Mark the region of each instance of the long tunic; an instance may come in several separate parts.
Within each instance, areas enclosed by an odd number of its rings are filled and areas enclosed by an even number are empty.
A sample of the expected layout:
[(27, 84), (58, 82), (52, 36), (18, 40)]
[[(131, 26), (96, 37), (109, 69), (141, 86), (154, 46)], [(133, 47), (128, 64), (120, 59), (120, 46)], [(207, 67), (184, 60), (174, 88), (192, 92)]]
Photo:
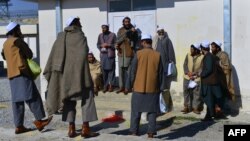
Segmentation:
[[(115, 68), (115, 49), (114, 45), (115, 47), (116, 35), (113, 33), (110, 32), (107, 34), (102, 33), (98, 36), (97, 47), (99, 49), (100, 53), (101, 65), (104, 70), (111, 70)], [(106, 50), (107, 51), (102, 51), (102, 47), (100, 46), (104, 43), (106, 43), (110, 46), (104, 50)], [(111, 55), (113, 56), (109, 56), (109, 54)]]
[[(189, 52), (186, 56), (183, 66), (184, 72), (184, 80), (183, 84), (184, 94), (184, 106), (189, 108), (191, 109), (202, 110), (203, 104), (203, 102), (200, 95), (200, 78), (198, 75), (201, 71), (202, 61), (204, 56), (200, 54), (199, 55), (191, 56), (191, 55)], [(196, 75), (197, 78), (193, 80), (198, 84), (195, 88), (190, 89), (188, 87), (190, 79), (190, 77), (186, 74), (189, 72), (191, 72)]]
[(123, 27), (121, 28), (120, 28), (117, 34), (117, 39), (116, 43), (118, 46), (118, 54), (119, 58), (118, 59), (119, 63), (119, 67), (129, 67), (129, 66), (131, 62), (131, 58), (133, 57), (134, 53), (133, 49), (135, 48), (137, 40), (138, 40), (138, 33), (136, 32), (131, 32), (131, 29), (126, 29)]
[(97, 60), (96, 59), (93, 63), (89, 63), (90, 71), (92, 79), (94, 84), (94, 88), (96, 88), (98, 85), (98, 83), (100, 88), (100, 84), (103, 82), (97, 82), (102, 80), (101, 75), (102, 74), (101, 69), (101, 65), (99, 61)]
[[(164, 37), (165, 38), (160, 39), (158, 36), (158, 34), (155, 38), (154, 36), (153, 43), (154, 44), (153, 48), (160, 53), (161, 57), (162, 65), (165, 70), (168, 66), (166, 65), (170, 62), (174, 62), (176, 65), (176, 61), (175, 54), (172, 42), (168, 36), (167, 37), (167, 32)], [(161, 73), (163, 73), (162, 75), (166, 77), (163, 80), (164, 85), (164, 89), (170, 89), (171, 84), (171, 80), (172, 81), (177, 79), (177, 75), (176, 77), (168, 77), (164, 75), (164, 71)]]
[[(159, 110), (159, 94), (161, 89), (162, 91), (162, 66), (160, 60), (160, 55), (157, 61), (156, 57), (159, 54), (151, 49), (147, 48), (146, 48), (137, 52), (139, 56), (136, 55), (133, 59), (131, 66), (131, 71), (130, 69), (128, 80), (126, 84), (126, 89), (131, 89), (133, 85), (133, 93), (132, 98), (131, 105), (132, 110), (136, 112), (158, 112)], [(141, 83), (145, 84), (143, 88), (141, 84), (139, 84), (139, 82), (143, 81), (145, 80), (146, 81)], [(149, 85), (153, 85), (149, 87), (146, 86)], [(153, 69), (149, 69), (150, 67), (152, 68), (153, 66)], [(151, 60), (148, 59), (150, 58)]]
[(31, 99), (37, 95), (39, 95), (39, 93), (35, 84), (32, 78), (32, 75), (27, 65), (27, 63), (26, 59), (31, 58), (32, 58), (33, 54), (31, 50), (27, 44), (20, 38), (9, 37), (5, 42), (4, 45), (2, 53), (3, 58), (6, 59), (7, 64), (8, 68), (7, 67), (8, 77), (10, 81), (10, 85), (12, 98), (12, 102), (17, 102), (30, 100)]
[(232, 65), (229, 58), (227, 53), (223, 51), (221, 51), (217, 53), (216, 56), (218, 56), (220, 60), (219, 63), (225, 75), (226, 79), (226, 84), (223, 84), (227, 86), (229, 93), (229, 95), (234, 101), (235, 97), (235, 92), (233, 80)]
[(215, 104), (218, 104), (222, 109), (223, 107), (224, 102), (223, 99), (223, 95), (221, 87), (219, 80), (219, 70), (218, 72), (219, 67), (216, 63), (216, 59), (215, 58), (211, 53), (207, 53), (204, 57), (203, 62), (202, 71), (200, 75), (201, 79), (201, 88), (200, 92), (201, 96), (209, 109), (211, 113), (209, 113), (213, 116), (214, 114)]

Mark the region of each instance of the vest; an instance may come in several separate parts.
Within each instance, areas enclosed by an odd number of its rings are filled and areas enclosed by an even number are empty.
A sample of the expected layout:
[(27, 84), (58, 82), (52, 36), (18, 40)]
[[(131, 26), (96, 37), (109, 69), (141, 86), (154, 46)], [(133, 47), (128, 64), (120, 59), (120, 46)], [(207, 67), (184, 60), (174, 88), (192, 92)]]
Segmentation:
[(27, 62), (21, 55), (20, 53), (20, 49), (14, 45), (14, 42), (19, 38), (10, 37), (4, 42), (3, 46), (3, 50), (4, 54), (7, 64), (7, 74), (9, 79), (10, 79), (19, 75), (23, 74), (30, 75), (30, 71), (28, 67)]
[(137, 60), (138, 60), (136, 76), (135, 78), (134, 85), (133, 87), (135, 92), (146, 93), (154, 93), (159, 92), (160, 88), (159, 79), (159, 71), (160, 57), (160, 53), (157, 52), (152, 49), (148, 48), (150, 49), (143, 49), (137, 52)]
[[(188, 65), (187, 63), (188, 69), (188, 71), (191, 72), (199, 73), (201, 71), (202, 67), (201, 68), (202, 64), (202, 61), (204, 57), (204, 55), (197, 55), (193, 57), (189, 52), (187, 55)], [(188, 75), (184, 75), (184, 78), (188, 80), (189, 80), (189, 76)], [(200, 77), (199, 77), (195, 79), (196, 82), (200, 81)]]

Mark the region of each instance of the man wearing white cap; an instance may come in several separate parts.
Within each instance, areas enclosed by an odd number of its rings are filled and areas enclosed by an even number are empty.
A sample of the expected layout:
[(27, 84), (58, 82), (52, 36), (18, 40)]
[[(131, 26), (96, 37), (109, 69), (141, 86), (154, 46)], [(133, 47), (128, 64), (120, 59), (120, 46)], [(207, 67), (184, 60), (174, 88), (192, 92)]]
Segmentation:
[(139, 125), (142, 112), (147, 112), (148, 120), (149, 121), (148, 125), (148, 129), (147, 133), (149, 138), (153, 138), (154, 134), (156, 134), (156, 116), (159, 109), (159, 94), (162, 89), (162, 65), (161, 61), (160, 54), (152, 49), (152, 39), (150, 35), (144, 34), (146, 35), (142, 35), (141, 41), (142, 49), (138, 51), (134, 57), (131, 65), (131, 69), (129, 74), (128, 81), (126, 84), (126, 90), (133, 89), (131, 104), (131, 116), (130, 131), (132, 135), (138, 135), (139, 131)]
[(100, 27), (102, 28), (102, 33), (98, 35), (97, 47), (100, 51), (100, 55), (102, 70), (103, 78), (103, 82), (104, 86), (103, 93), (108, 92), (106, 91), (113, 92), (113, 88), (115, 81), (115, 57), (116, 57), (115, 53), (115, 49), (116, 35), (113, 33), (109, 31), (109, 26), (108, 24), (104, 24)]
[(207, 106), (207, 110), (204, 119), (201, 120), (204, 121), (209, 121), (213, 120), (213, 117), (215, 117), (215, 105), (217, 104), (220, 106), (218, 107), (223, 107), (223, 94), (222, 89), (220, 83), (219, 77), (220, 73), (220, 67), (217, 62), (216, 57), (211, 54), (210, 51), (210, 42), (206, 41), (205, 41), (201, 43), (201, 50), (204, 55), (204, 58), (202, 62), (202, 70), (200, 74), (201, 80), (201, 87), (200, 94), (204, 101)]
[(6, 60), (7, 64), (7, 74), (10, 81), (13, 114), (15, 127), (16, 127), (15, 134), (18, 134), (30, 131), (32, 130), (24, 127), (24, 119), (25, 107), (24, 102), (28, 105), (31, 111), (34, 114), (36, 121), (33, 122), (39, 131), (43, 130), (45, 126), (49, 124), (52, 119), (52, 116), (47, 119), (41, 120), (45, 117), (45, 113), (41, 97), (32, 77), (32, 73), (27, 63), (27, 59), (32, 59), (33, 54), (28, 45), (24, 42), (22, 33), (20, 27), (20, 25), (14, 22), (10, 22), (6, 27), (7, 31), (7, 39), (3, 45), (2, 57)]
[(82, 26), (79, 17), (70, 17), (66, 23), (67, 27), (65, 28), (63, 32), (59, 33), (55, 42), (54, 43), (43, 74), (48, 82), (48, 91), (46, 103), (47, 110), (49, 114), (53, 114), (57, 112), (63, 106), (62, 120), (69, 123), (68, 137), (76, 137), (75, 121), (76, 115), (76, 110), (77, 100), (81, 100), (82, 116), (82, 127), (81, 136), (86, 138), (91, 137), (98, 136), (98, 134), (90, 131), (89, 122), (97, 120), (97, 116), (96, 109), (94, 101), (93, 87), (93, 83), (90, 72), (88, 60), (88, 56), (89, 48), (87, 43), (87, 39), (82, 30)]
[[(183, 85), (184, 91), (184, 109), (180, 112), (182, 112), (185, 114), (191, 112), (198, 114), (203, 110), (203, 102), (200, 96), (200, 77), (197, 75), (199, 74), (201, 70), (201, 66), (202, 62), (204, 56), (201, 54), (200, 49), (200, 44), (196, 43), (190, 46), (190, 53), (187, 54), (183, 65), (184, 71), (184, 81)], [(196, 84), (191, 86), (192, 82), (194, 84)]]
[(219, 41), (215, 41), (211, 43), (211, 48), (212, 54), (217, 55), (215, 56), (219, 57), (219, 64), (223, 70), (223, 71), (226, 76), (226, 85), (228, 89), (229, 93), (228, 93), (230, 98), (233, 100), (235, 100), (235, 93), (233, 81), (232, 72), (232, 66), (231, 62), (227, 53), (221, 49), (222, 43)]
[(122, 22), (123, 22), (123, 27), (121, 27), (118, 31), (117, 35), (116, 48), (118, 52), (118, 56), (119, 72), (119, 89), (117, 92), (117, 93), (124, 92), (124, 89), (128, 72), (130, 68), (131, 61), (134, 55), (134, 49), (136, 45), (136, 43), (138, 39), (138, 34), (137, 32), (133, 27), (131, 23), (131, 19), (129, 17), (125, 17)]
[(162, 65), (164, 69), (162, 73), (163, 77), (164, 77), (163, 81), (164, 87), (164, 91), (162, 94), (163, 98), (167, 104), (171, 107), (169, 107), (170, 110), (168, 111), (171, 111), (173, 105), (170, 92), (171, 82), (177, 80), (177, 72), (176, 75), (168, 75), (168, 69), (169, 63), (173, 63), (175, 66), (176, 62), (175, 53), (174, 48), (172, 42), (168, 36), (168, 34), (164, 29), (163, 27), (159, 27), (157, 30), (157, 35), (154, 37), (153, 42), (153, 49), (159, 52), (161, 56), (162, 64)]
[[(211, 43), (211, 50), (213, 55), (217, 56), (219, 60), (219, 64), (223, 71), (223, 74), (220, 75), (221, 85), (223, 89), (224, 96), (234, 101), (235, 99), (235, 93), (233, 80), (232, 71), (232, 66), (231, 62), (227, 53), (221, 49), (222, 43), (218, 40)], [(222, 108), (217, 105), (216, 106), (216, 117), (219, 118), (224, 118), (225, 116)]]

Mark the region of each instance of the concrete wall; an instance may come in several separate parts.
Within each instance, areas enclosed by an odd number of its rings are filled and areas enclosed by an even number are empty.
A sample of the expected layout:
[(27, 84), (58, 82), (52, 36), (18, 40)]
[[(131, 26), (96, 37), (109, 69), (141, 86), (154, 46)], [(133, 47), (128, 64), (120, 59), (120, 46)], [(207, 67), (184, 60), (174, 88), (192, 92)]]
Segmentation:
[(249, 112), (250, 112), (250, 104), (249, 106), (250, 98), (250, 86), (249, 88), (250, 80), (250, 59), (249, 55), (250, 51), (249, 44), (250, 46), (250, 13), (249, 15), (250, 1), (248, 0), (232, 0), (232, 64), (233, 64), (235, 68), (234, 73), (235, 78), (236, 86), (237, 94), (241, 94), (242, 106), (243, 110)]
[[(45, 65), (46, 65), (47, 59), (51, 50), (51, 48), (56, 38), (56, 29), (55, 10), (55, 1), (47, 0), (39, 0), (39, 13), (38, 11), (39, 19), (39, 23), (40, 49), (40, 64), (42, 69), (44, 69)], [(45, 93), (47, 85), (47, 82), (43, 76), (41, 75), (41, 93), (43, 100), (45, 97)]]
[[(177, 62), (178, 76), (178, 81), (173, 83), (172, 84), (172, 89), (173, 95), (182, 96), (183, 94), (183, 64), (186, 54), (190, 49), (190, 45), (193, 43), (199, 43), (204, 40), (214, 41), (215, 39), (223, 41), (223, 0), (196, 0), (198, 1), (190, 0), (168, 0), (170, 1), (157, 0), (157, 24), (164, 27), (168, 33), (171, 40), (172, 40), (175, 50)], [(183, 101), (183, 98), (180, 100)]]

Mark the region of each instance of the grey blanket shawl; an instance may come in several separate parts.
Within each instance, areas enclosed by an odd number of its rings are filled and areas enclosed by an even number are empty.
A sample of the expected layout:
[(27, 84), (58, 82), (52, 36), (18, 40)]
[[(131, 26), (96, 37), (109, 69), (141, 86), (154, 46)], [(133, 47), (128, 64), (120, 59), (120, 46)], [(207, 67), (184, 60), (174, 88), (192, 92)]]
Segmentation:
[[(174, 64), (176, 64), (176, 60), (174, 48), (172, 42), (168, 36), (168, 34), (166, 31), (165, 34), (163, 38), (161, 39), (157, 34), (153, 39), (153, 43), (152, 45), (153, 49), (159, 52), (161, 56), (161, 59), (163, 67), (165, 68), (167, 67), (166, 65), (170, 62), (174, 62)], [(169, 89), (171, 84), (171, 81), (177, 81), (177, 76), (173, 77), (171, 77), (165, 76), (165, 79), (163, 81), (165, 89)]]
[(57, 110), (61, 108), (65, 99), (69, 98), (74, 96), (83, 94), (83, 90), (92, 86), (92, 81), (89, 69), (89, 66), (87, 58), (88, 51), (89, 49), (87, 44), (87, 40), (80, 27), (70, 26), (65, 28), (64, 32), (59, 33), (57, 38), (53, 46), (45, 68), (43, 74), (48, 82), (48, 90), (47, 94), (46, 105), (47, 111), (49, 115), (54, 114)]

